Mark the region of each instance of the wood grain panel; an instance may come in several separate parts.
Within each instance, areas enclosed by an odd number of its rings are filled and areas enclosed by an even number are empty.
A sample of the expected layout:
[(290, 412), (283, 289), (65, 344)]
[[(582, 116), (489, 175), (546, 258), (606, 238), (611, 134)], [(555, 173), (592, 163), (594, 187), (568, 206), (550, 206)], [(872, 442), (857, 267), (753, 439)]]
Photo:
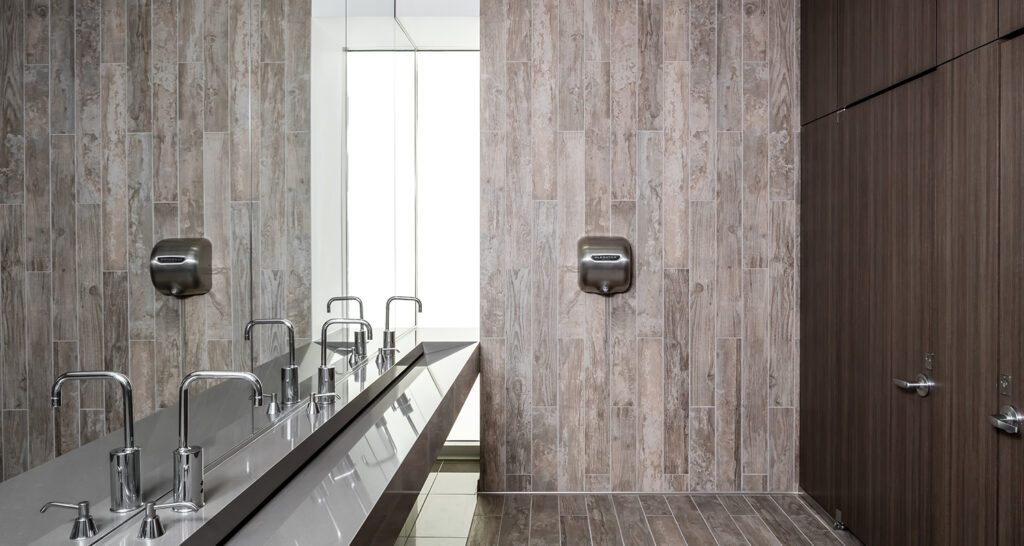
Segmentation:
[(26, 359), (33, 364), (28, 366), (27, 383), (26, 387), (29, 393), (28, 415), (29, 443), (29, 466), (34, 467), (54, 457), (54, 426), (52, 409), (46, 395), (53, 383), (54, 377), (51, 310), (51, 306), (47, 304), (52, 298), (52, 281), (50, 272), (27, 272), (26, 277), (26, 299), (33, 304), (27, 306), (25, 335), (27, 336)]
[(663, 352), (662, 338), (640, 338), (638, 348), (638, 413), (637, 436), (638, 458), (638, 490), (647, 491), (664, 491), (665, 445), (665, 426), (666, 404), (664, 392), (667, 381)]
[[(82, 369), (103, 369), (103, 296), (102, 267), (102, 213), (100, 204), (78, 204), (76, 211), (78, 226), (76, 245), (78, 304), (77, 316), (79, 332), (79, 362)], [(81, 385), (81, 404), (83, 409), (101, 409), (103, 405), (103, 386), (95, 382), (86, 382)], [(86, 442), (87, 416), (83, 416), (83, 442)], [(93, 419), (102, 419), (93, 415)]]
[(50, 138), (51, 146), (50, 157), (52, 224), (51, 230), (52, 242), (47, 248), (52, 248), (52, 278), (53, 340), (78, 340), (78, 327), (76, 303), (77, 262), (74, 258), (76, 249), (77, 232), (75, 198), (75, 138), (70, 135), (55, 135)]
[(742, 355), (739, 378), (742, 405), (741, 426), (741, 470), (743, 474), (766, 474), (768, 467), (767, 453), (768, 433), (767, 419), (768, 407), (767, 389), (769, 372), (768, 333), (770, 327), (768, 275), (765, 269), (751, 269), (743, 271), (744, 322), (743, 326)]
[[(102, 63), (126, 63), (127, 35), (127, 23), (126, 0), (102, 0), (102, 12), (101, 16), (102, 26)], [(201, 25), (201, 19), (197, 21)]]
[[(560, 132), (557, 137), (557, 193), (559, 197), (557, 204), (557, 218), (552, 217), (552, 223), (558, 226), (556, 246), (553, 250), (557, 250), (554, 263), (561, 268), (574, 268), (578, 265), (577, 244), (579, 238), (590, 233), (587, 229), (588, 200), (587, 195), (586, 135), (580, 132)], [(608, 211), (603, 209), (602, 213), (607, 217)], [(535, 220), (534, 231), (539, 230)]]
[(664, 385), (664, 474), (688, 474), (688, 455), (690, 388), (689, 325), (689, 270), (667, 269), (665, 273), (665, 314), (664, 361), (665, 368)]
[(611, 171), (610, 148), (611, 144), (610, 105), (610, 64), (606, 62), (586, 62), (585, 67), (584, 102), (586, 106), (585, 121), (585, 189), (586, 203), (585, 222), (586, 232), (593, 235), (609, 234), (609, 224), (611, 189)]
[(533, 190), (530, 124), (531, 117), (530, 82), (531, 75), (529, 63), (506, 63), (507, 73), (508, 91), (510, 99), (507, 106), (506, 158), (505, 162), (506, 170), (506, 229), (509, 234), (507, 254), (510, 258), (509, 267), (526, 267), (531, 247), (531, 228), (532, 206), (530, 202)]
[[(28, 66), (24, 74), (24, 84), (26, 96), (24, 107), (25, 114), (24, 119), (25, 145), (24, 166), (25, 170), (24, 183), (26, 254), (26, 266), (29, 271), (49, 271), (51, 267), (51, 204), (49, 110), (49, 70), (48, 66)], [(74, 170), (71, 174), (72, 191), (74, 187)], [(68, 196), (73, 203), (74, 193)], [(74, 157), (71, 161), (72, 169)]]
[(129, 335), (132, 340), (153, 340), (155, 335), (155, 293), (149, 273), (149, 257), (154, 244), (153, 195), (153, 143), (152, 134), (132, 134), (127, 137), (128, 173), (128, 226), (129, 316)]
[(742, 469), (741, 448), (742, 439), (741, 416), (741, 366), (742, 340), (735, 338), (719, 338), (716, 344), (715, 465), (717, 491), (735, 491), (740, 489)]
[[(3, 409), (26, 409), (29, 401), (27, 394), (27, 364), (25, 327), (27, 315), (24, 231), (24, 206), (0, 206), (0, 261), (0, 330), (2, 334), (3, 344), (0, 348), (0, 363), (4, 378), (0, 391)], [(5, 445), (6, 450), (14, 439), (8, 435)]]
[[(311, 339), (313, 328), (309, 311), (312, 294), (311, 234), (312, 228), (310, 215), (311, 205), (311, 174), (310, 170), (311, 136), (309, 132), (297, 132), (286, 135), (286, 182), (288, 187), (286, 216), (288, 253), (286, 263), (288, 272), (287, 315), (295, 327), (297, 339)], [(236, 341), (242, 342), (240, 333), (244, 328), (244, 321), (234, 320), (232, 324), (232, 331)], [(245, 257), (241, 256), (237, 261), (240, 268), (246, 269)], [(232, 264), (232, 272), (236, 269)]]
[(532, 377), (531, 373), (530, 330), (531, 319), (530, 304), (530, 270), (514, 269), (506, 273), (505, 338), (505, 362), (506, 394), (505, 415), (506, 475), (531, 474), (530, 448), (531, 444), (530, 413)]
[(480, 230), (481, 252), (480, 265), (481, 337), (500, 337), (504, 331), (504, 317), (505, 289), (504, 272), (506, 264), (507, 231), (504, 205), (505, 185), (505, 139), (503, 133), (485, 132), (481, 134), (481, 187)]
[(556, 253), (558, 246), (557, 203), (549, 201), (534, 201), (534, 244), (529, 293), (531, 309), (529, 330), (532, 341), (531, 363), (532, 391), (532, 404), (540, 406), (555, 406), (558, 392), (557, 388), (559, 369), (556, 365), (558, 354), (557, 328), (558, 312)]
[(691, 497), (683, 495), (670, 495), (666, 498), (672, 513), (687, 544), (715, 544), (716, 540), (700, 512), (694, 503)]
[[(128, 273), (123, 271), (104, 271), (102, 275), (103, 291), (103, 369), (128, 375), (129, 369)], [(109, 388), (104, 390), (104, 406), (106, 422), (112, 431), (124, 426), (123, 399), (118, 389)]]
[[(636, 405), (637, 389), (637, 332), (638, 288), (608, 299), (608, 313), (604, 336), (607, 340), (607, 346), (610, 369), (610, 405), (615, 406), (632, 406)], [(636, 228), (637, 222), (636, 201), (614, 201), (612, 205), (612, 233), (620, 234), (632, 242), (637, 240)]]
[(691, 202), (691, 242), (694, 252), (692, 258), (693, 266), (690, 270), (689, 349), (691, 388), (691, 406), (714, 406), (714, 379), (715, 297), (715, 278), (717, 265), (716, 202)]
[(689, 135), (689, 113), (688, 104), (689, 84), (689, 62), (671, 62), (664, 65), (665, 96), (664, 113), (664, 173), (662, 191), (663, 208), (664, 266), (668, 268), (685, 268), (689, 266), (689, 172), (687, 150)]
[(610, 50), (611, 148), (611, 197), (615, 200), (632, 200), (636, 198), (637, 130), (638, 125), (637, 64), (637, 12), (635, 3), (624, 1), (612, 1)]
[(609, 315), (607, 301), (599, 295), (588, 294), (584, 297), (586, 316), (586, 328), (584, 340), (584, 350), (587, 382), (586, 387), (586, 427), (585, 431), (586, 445), (586, 475), (609, 474), (609, 426), (610, 376), (609, 359), (606, 335), (606, 327)]
[(505, 349), (505, 340), (501, 338), (482, 338), (480, 348), (481, 380), (480, 384), (481, 418), (481, 488), (486, 491), (503, 491), (505, 483), (505, 402), (506, 398), (504, 361)]
[[(181, 325), (182, 303), (176, 298), (159, 295), (155, 297), (154, 321), (155, 325), (155, 341), (156, 391), (155, 395), (156, 407), (163, 408), (177, 403), (178, 393), (177, 388), (182, 377), (181, 366), (182, 323)], [(154, 203), (154, 240), (178, 237), (178, 205), (171, 203)], [(249, 219), (245, 218), (247, 244), (249, 239)], [(249, 272), (248, 256), (244, 271)], [(246, 319), (250, 316), (247, 312)]]
[[(226, 134), (206, 133), (203, 142), (203, 184), (204, 237), (211, 241), (213, 247), (212, 258), (212, 288), (205, 299), (207, 339), (231, 339), (237, 335), (232, 327), (230, 270), (231, 261), (230, 184), (229, 163), (223, 159), (228, 156), (229, 138)], [(302, 254), (301, 247), (295, 247), (295, 254)], [(304, 333), (309, 335), (308, 327)]]
[[(584, 13), (585, 5), (583, 0), (557, 1), (557, 19), (557, 65), (558, 77), (557, 128), (561, 131), (583, 130), (584, 126), (584, 90), (583, 85), (585, 37), (584, 32)], [(546, 59), (538, 57), (538, 48), (534, 46), (534, 67), (543, 66)], [(535, 42), (540, 39), (535, 33), (534, 38)]]
[(103, 148), (103, 242), (102, 253), (104, 270), (127, 270), (127, 206), (126, 121), (127, 117), (126, 104), (126, 68), (124, 64), (105, 64), (101, 66), (102, 88), (101, 100), (103, 105), (102, 140)]
[(549, 492), (558, 490), (558, 422), (557, 407), (533, 405), (531, 423), (531, 462), (532, 466), (531, 483), (531, 491)]
[(733, 132), (727, 133), (719, 133), (718, 170), (719, 198), (717, 202), (716, 222), (717, 270), (715, 274), (715, 296), (716, 337), (739, 337), (741, 333), (742, 315), (742, 280), (741, 276), (742, 260), (742, 201), (743, 151), (742, 134)]
[(74, 53), (75, 57), (76, 143), (77, 150), (76, 165), (77, 202), (95, 204), (101, 203), (102, 185), (101, 107), (101, 42), (102, 17), (101, 0), (80, 0), (75, 3), (75, 34)]
[(663, 129), (664, 121), (664, 89), (663, 76), (664, 14), (663, 0), (639, 0), (637, 4), (637, 80), (638, 110), (637, 129), (641, 131), (659, 131)]
[(584, 363), (584, 347), (582, 339), (561, 339), (558, 341), (559, 371), (558, 421), (559, 425), (558, 440), (558, 480), (557, 487), (559, 491), (582, 491), (584, 487), (584, 479), (586, 456), (585, 442), (586, 410), (584, 393), (586, 382)]
[(743, 122), (742, 79), (743, 27), (742, 0), (719, 0), (717, 8), (718, 33), (717, 42), (717, 101), (718, 131), (738, 131), (742, 129)]
[(661, 133), (641, 132), (638, 141), (638, 199), (636, 203), (636, 232), (634, 254), (636, 262), (636, 320), (635, 335), (643, 337), (659, 337), (663, 334), (664, 318), (663, 276), (665, 239), (663, 202), (664, 186), (664, 139)]
[(622, 539), (625, 544), (654, 546), (654, 541), (639, 500), (636, 495), (614, 495), (612, 499), (620, 525)]
[(259, 237), (259, 269), (284, 269), (286, 258), (286, 186), (280, 182), (285, 179), (285, 97), (284, 64), (262, 63), (260, 67), (260, 90), (259, 125), (261, 129), (258, 148), (259, 166), (257, 187), (260, 204)]
[(793, 201), (797, 198), (796, 187), (796, 165), (799, 116), (795, 110), (798, 105), (798, 81), (796, 58), (796, 21), (797, 15), (793, 0), (770, 0), (769, 96), (769, 127), (771, 132), (770, 167), (770, 185), (772, 199)]
[(49, 64), (50, 57), (49, 44), (49, 15), (50, 11), (49, 0), (27, 0), (24, 5), (24, 25), (23, 30), (24, 36), (25, 64)]
[(689, 485), (691, 490), (697, 492), (707, 492), (714, 491), (716, 486), (715, 465), (715, 407), (697, 407), (691, 406), (689, 412), (689, 446), (688, 465)]
[(213, 2), (205, 1), (203, 5), (203, 48), (202, 57), (205, 74), (204, 99), (204, 132), (224, 132), (228, 131), (229, 105), (229, 27), (228, 2)]
[[(152, 5), (152, 129), (153, 133), (154, 197), (156, 201), (176, 201), (178, 196), (177, 163), (177, 93), (178, 89), (177, 44), (177, 7), (174, 3), (157, 2)], [(242, 102), (247, 108), (247, 100)]]
[(0, 43), (2, 47), (0, 58), (0, 138), (5, 144), (0, 149), (0, 204), (22, 204), (24, 199), (24, 88), (24, 68), (22, 62), (25, 52), (24, 47), (23, 2), (4, 2), (0, 8)]
[(718, 544), (746, 544), (747, 542), (733, 520), (729, 513), (716, 496), (695, 496), (693, 500), (716, 540)]
[[(153, 68), (151, 55), (152, 39), (151, 0), (126, 0), (127, 10), (127, 131), (132, 132), (152, 132), (152, 80)], [(219, 1), (211, 4), (221, 4)]]
[(937, 62), (945, 62), (996, 39), (999, 28), (999, 0), (936, 0), (936, 34)]
[(286, 126), (289, 131), (309, 131), (311, 111), (310, 104), (311, 7), (313, 3), (303, 0), (289, 0), (284, 32), (285, 46), (285, 79), (287, 83), (285, 111)]
[(999, 18), (999, 35), (1004, 36), (1020, 29), (1024, 27), (1024, 3), (1020, 0), (999, 0), (998, 10)]
[(717, 7), (714, 0), (695, 0), (690, 3), (690, 75), (689, 108), (690, 135), (687, 148), (689, 169), (690, 201), (704, 201), (717, 199), (717, 179), (715, 175), (717, 126), (717, 55), (716, 51), (717, 22), (715, 14)]
[(801, 85), (801, 119), (805, 124), (839, 108), (837, 87), (838, 83), (837, 61), (838, 49), (838, 27), (840, 23), (837, 16), (837, 7), (842, 0), (824, 0), (820, 1), (800, 3), (801, 13), (800, 55), (801, 61), (800, 81)]
[(74, 57), (75, 29), (75, 8), (73, 0), (51, 0), (49, 18), (50, 26), (50, 48), (48, 64), (50, 64), (50, 131), (56, 134), (75, 134), (75, 61)]
[[(81, 444), (81, 409), (79, 386), (68, 384), (63, 387), (62, 404), (60, 408), (52, 409), (56, 439), (55, 444), (55, 455), (59, 456), (78, 448)], [(77, 342), (53, 342), (53, 373), (55, 377), (71, 371), (79, 370)]]
[[(557, 199), (556, 172), (559, 163), (554, 154), (558, 151), (556, 141), (561, 121), (562, 109), (573, 110), (582, 106), (579, 78), (583, 66), (576, 67), (571, 75), (559, 59), (559, 52), (571, 57), (570, 44), (566, 44), (565, 51), (561, 52), (563, 37), (559, 32), (560, 11), (573, 10), (571, 2), (558, 3), (551, 0), (537, 0), (533, 5), (532, 27), (531, 31), (532, 49), (532, 89), (530, 99), (530, 127), (532, 166), (533, 199)], [(561, 88), (571, 86), (575, 95), (571, 97)], [(581, 130), (582, 120), (571, 127)], [(567, 26), (572, 24), (571, 20), (566, 22)]]

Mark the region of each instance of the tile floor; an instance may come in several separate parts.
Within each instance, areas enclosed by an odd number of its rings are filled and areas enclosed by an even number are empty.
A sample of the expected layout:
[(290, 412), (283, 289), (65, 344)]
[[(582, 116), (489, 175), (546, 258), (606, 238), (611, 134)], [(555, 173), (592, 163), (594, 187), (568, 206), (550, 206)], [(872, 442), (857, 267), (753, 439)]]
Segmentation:
[(429, 476), (395, 546), (565, 544), (728, 545), (860, 545), (850, 533), (832, 531), (797, 495), (685, 494), (661, 495), (600, 494), (588, 495), (492, 495), (475, 493), (480, 465), (475, 461), (439, 461)]

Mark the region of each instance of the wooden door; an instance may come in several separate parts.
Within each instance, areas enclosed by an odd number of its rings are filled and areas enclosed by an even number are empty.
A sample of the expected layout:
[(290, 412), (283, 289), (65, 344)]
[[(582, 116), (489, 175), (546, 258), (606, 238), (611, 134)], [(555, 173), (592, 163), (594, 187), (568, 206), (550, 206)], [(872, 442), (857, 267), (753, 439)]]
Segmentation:
[(998, 210), (999, 44), (993, 44), (974, 51), (940, 67), (936, 73), (936, 129), (935, 254), (933, 307), (936, 399), (946, 401), (943, 418), (947, 435), (934, 437), (934, 449), (948, 454), (950, 463), (937, 467), (935, 478), (938, 484), (948, 483), (948, 490), (939, 492), (938, 512), (935, 517), (936, 544), (994, 544), (996, 539), (996, 435), (981, 413), (998, 404), (993, 382), (998, 374)]
[[(994, 406), (978, 409), (996, 414), (997, 407), (1009, 403), (1024, 411), (1024, 37), (1001, 43), (1000, 144), (1000, 315), (999, 373), (1012, 377), (1011, 392), (1006, 396), (999, 396)], [(989, 432), (997, 438), (999, 456), (998, 469), (998, 515), (999, 543), (1006, 546), (1024, 544), (1024, 440), (1024, 436), (999, 433), (993, 428)]]
[[(880, 212), (887, 220), (878, 224), (886, 229), (880, 238), (878, 259), (882, 262), (878, 282), (889, 286), (883, 292), (890, 298), (884, 307), (882, 352), (889, 361), (893, 376), (913, 381), (922, 371), (935, 378), (926, 355), (931, 345), (931, 314), (929, 310), (932, 291), (933, 253), (933, 202), (935, 186), (934, 122), (935, 108), (935, 76), (927, 75), (892, 90), (891, 168), (886, 188), (878, 200)], [(939, 389), (922, 398), (915, 391), (901, 391), (891, 384), (892, 410), (890, 417), (891, 490), (886, 499), (891, 520), (885, 535), (884, 544), (929, 545), (934, 543), (936, 496), (940, 489), (936, 479), (946, 461), (943, 453), (933, 448), (933, 442), (945, 432), (943, 413), (949, 394)]]
[(849, 105), (873, 93), (886, 87), (889, 70), (890, 25), (888, 23), (889, 11), (886, 0), (839, 0), (839, 10), (837, 27), (838, 35), (838, 78), (839, 100), (841, 106)]
[(837, 23), (836, 0), (820, 0), (801, 3), (801, 112), (802, 122), (806, 123), (838, 110), (838, 78), (836, 70), (837, 42), (836, 27)]
[(999, 35), (1004, 36), (1024, 28), (1024, 0), (999, 0), (998, 14), (999, 16)]
[(840, 115), (836, 114), (818, 120), (804, 127), (801, 136), (801, 298), (801, 388), (800, 421), (803, 433), (800, 443), (800, 487), (815, 499), (830, 515), (834, 513), (836, 437), (841, 431), (836, 426), (837, 367), (835, 329), (836, 320), (835, 259), (838, 247), (834, 243), (837, 205), (838, 141)]
[(841, 429), (836, 440), (836, 505), (841, 511), (841, 518), (858, 537), (869, 544), (884, 544), (884, 532), (890, 520), (884, 499), (890, 486), (889, 455), (889, 420), (891, 393), (891, 376), (887, 360), (881, 357), (880, 340), (884, 334), (877, 318), (889, 297), (876, 290), (876, 251), (878, 224), (876, 201), (879, 191), (883, 190), (888, 171), (889, 145), (890, 94), (884, 94), (847, 110), (841, 115), (842, 152), (845, 156), (839, 178), (838, 211), (839, 231), (836, 243), (839, 247), (837, 283), (837, 300), (838, 394), (837, 426)]
[(887, 86), (891, 86), (932, 68), (936, 65), (936, 0), (900, 0), (887, 2), (890, 15), (888, 19), (890, 28), (889, 62), (887, 76)]
[(938, 62), (943, 63), (991, 41), (998, 37), (998, 20), (999, 0), (937, 0), (937, 39)]

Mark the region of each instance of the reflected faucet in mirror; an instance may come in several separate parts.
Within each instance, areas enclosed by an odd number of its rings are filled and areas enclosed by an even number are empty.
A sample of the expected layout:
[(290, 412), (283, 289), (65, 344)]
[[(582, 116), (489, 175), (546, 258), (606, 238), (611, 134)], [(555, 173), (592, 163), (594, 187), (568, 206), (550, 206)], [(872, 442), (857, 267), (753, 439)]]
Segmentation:
[[(366, 356), (367, 348), (367, 330), (364, 328), (354, 332), (353, 339), (353, 356), (360, 358)], [(359, 314), (358, 319), (364, 319), (363, 304), (361, 298), (354, 296), (337, 296), (329, 299), (327, 303), (327, 312), (330, 313), (332, 304), (336, 302), (353, 301), (358, 304)]]
[(318, 398), (322, 397), (327, 401), (324, 403), (333, 403), (335, 391), (335, 367), (327, 365), (328, 361), (327, 355), (328, 351), (327, 338), (328, 331), (332, 326), (346, 324), (352, 324), (361, 325), (366, 334), (368, 339), (373, 340), (372, 327), (368, 321), (361, 319), (337, 318), (328, 320), (323, 324), (321, 336), (321, 363), (318, 373)]
[(61, 387), (65, 382), (72, 380), (107, 380), (114, 381), (120, 385), (122, 393), (122, 403), (124, 410), (124, 447), (111, 450), (109, 457), (110, 483), (110, 510), (117, 513), (129, 512), (142, 506), (141, 465), (141, 448), (135, 447), (132, 386), (128, 377), (120, 373), (109, 371), (74, 371), (65, 373), (56, 379), (51, 389), (51, 404), (53, 408), (60, 407), (62, 402)]
[(385, 329), (383, 335), (383, 343), (378, 355), (378, 361), (395, 357), (394, 353), (398, 352), (395, 343), (395, 332), (390, 327), (390, 305), (395, 301), (409, 301), (417, 303), (417, 312), (422, 313), (422, 303), (419, 298), (410, 296), (393, 296), (387, 300), (386, 306), (385, 323)]
[(255, 325), (281, 325), (285, 327), (288, 333), (289, 355), (288, 366), (281, 368), (281, 404), (287, 408), (299, 402), (299, 380), (295, 354), (295, 330), (292, 322), (286, 319), (254, 319), (247, 324), (244, 331), (244, 339), (251, 342), (251, 331)]
[[(250, 384), (254, 392), (253, 406), (262, 406), (263, 392), (261, 381), (253, 374), (248, 372), (224, 371), (197, 371), (189, 374), (182, 380), (179, 390), (179, 446), (173, 453), (173, 499), (175, 503), (192, 503), (198, 508), (204, 507), (203, 473), (203, 448), (199, 446), (190, 446), (188, 440), (188, 390), (190, 385), (197, 380), (223, 379), (244, 381)], [(172, 509), (177, 512), (193, 511), (186, 504), (179, 504)]]

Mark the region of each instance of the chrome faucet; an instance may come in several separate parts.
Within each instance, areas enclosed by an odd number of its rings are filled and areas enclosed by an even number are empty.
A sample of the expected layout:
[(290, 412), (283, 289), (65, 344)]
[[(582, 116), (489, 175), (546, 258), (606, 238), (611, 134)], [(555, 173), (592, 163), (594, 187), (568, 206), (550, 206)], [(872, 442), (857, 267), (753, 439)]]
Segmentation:
[(291, 406), (299, 402), (299, 381), (295, 355), (295, 342), (294, 325), (287, 319), (254, 319), (247, 324), (244, 331), (244, 340), (251, 340), (251, 332), (253, 327), (257, 325), (283, 325), (288, 330), (289, 356), (288, 366), (281, 369), (281, 403), (286, 407)]
[(398, 300), (415, 302), (417, 305), (417, 311), (422, 313), (422, 303), (420, 299), (416, 297), (404, 296), (393, 296), (387, 300), (386, 306), (385, 325), (385, 329), (383, 335), (383, 345), (378, 356), (385, 357), (385, 353), (392, 353), (388, 356), (393, 356), (393, 352), (397, 352), (395, 345), (395, 332), (390, 329), (390, 306), (392, 302)]
[(333, 403), (334, 396), (326, 397), (335, 393), (335, 368), (332, 366), (327, 366), (328, 358), (327, 335), (331, 326), (342, 324), (360, 324), (365, 331), (368, 339), (373, 340), (372, 326), (367, 321), (362, 319), (338, 318), (328, 320), (323, 324), (321, 338), (321, 363), (318, 373), (318, 395), (324, 397), (329, 403)]
[[(191, 503), (200, 508), (204, 506), (203, 474), (203, 448), (199, 446), (191, 446), (188, 442), (188, 390), (190, 385), (197, 380), (219, 379), (242, 380), (250, 383), (254, 392), (254, 406), (261, 406), (263, 395), (262, 384), (256, 376), (248, 372), (226, 371), (197, 371), (189, 374), (182, 380), (179, 390), (179, 446), (173, 453), (173, 497), (174, 503)], [(172, 509), (178, 512), (193, 511), (185, 504), (179, 504)]]
[[(364, 328), (354, 332), (353, 353), (354, 357), (365, 357), (367, 352), (367, 344), (366, 329)], [(327, 313), (331, 312), (332, 303), (344, 301), (353, 301), (358, 304), (359, 312), (359, 319), (364, 319), (363, 306), (362, 300), (355, 296), (340, 296), (329, 299), (327, 303)]]
[(109, 371), (74, 371), (65, 373), (56, 379), (51, 389), (51, 404), (54, 409), (62, 405), (61, 386), (68, 380), (113, 380), (121, 386), (124, 414), (124, 447), (111, 450), (109, 456), (110, 480), (110, 510), (117, 513), (129, 512), (142, 506), (141, 465), (141, 448), (134, 445), (134, 427), (132, 385), (128, 377), (120, 373)]

